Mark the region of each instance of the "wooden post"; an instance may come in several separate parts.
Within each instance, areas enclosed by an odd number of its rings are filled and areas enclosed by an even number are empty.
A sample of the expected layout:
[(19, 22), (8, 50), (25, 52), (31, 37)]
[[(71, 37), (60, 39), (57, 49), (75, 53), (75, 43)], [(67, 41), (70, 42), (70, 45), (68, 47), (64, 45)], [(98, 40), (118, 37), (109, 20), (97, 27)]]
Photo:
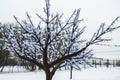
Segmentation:
[(72, 71), (73, 67), (71, 65), (70, 67), (70, 80), (72, 80)]
[(115, 67), (115, 60), (113, 60), (113, 67)]
[(102, 60), (100, 60), (99, 62), (100, 68), (102, 65)]
[(106, 61), (106, 67), (109, 67), (110, 63), (108, 58)]
[(95, 68), (97, 68), (97, 63), (95, 59)]

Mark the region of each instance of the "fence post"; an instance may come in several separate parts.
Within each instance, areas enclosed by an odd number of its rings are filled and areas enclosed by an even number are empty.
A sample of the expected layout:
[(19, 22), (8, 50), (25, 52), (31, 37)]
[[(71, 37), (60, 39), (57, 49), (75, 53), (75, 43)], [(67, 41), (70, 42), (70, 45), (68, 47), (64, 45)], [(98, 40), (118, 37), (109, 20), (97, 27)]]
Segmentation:
[(106, 61), (106, 67), (109, 67), (110, 63), (108, 58)]
[(70, 80), (72, 80), (72, 72), (73, 68), (74, 67), (70, 66)]

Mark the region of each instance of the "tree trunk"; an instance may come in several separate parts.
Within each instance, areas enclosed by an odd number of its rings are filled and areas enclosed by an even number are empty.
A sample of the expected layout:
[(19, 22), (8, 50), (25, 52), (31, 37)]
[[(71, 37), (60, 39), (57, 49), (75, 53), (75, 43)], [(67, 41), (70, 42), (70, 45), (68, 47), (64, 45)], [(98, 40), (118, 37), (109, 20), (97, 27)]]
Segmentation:
[(2, 72), (5, 66), (8, 59), (8, 55), (6, 55), (3, 61), (3, 64), (1, 69), (0, 72)]
[(47, 71), (45, 72), (46, 78), (46, 80), (52, 80), (52, 76), (53, 77), (51, 73), (52, 72)]

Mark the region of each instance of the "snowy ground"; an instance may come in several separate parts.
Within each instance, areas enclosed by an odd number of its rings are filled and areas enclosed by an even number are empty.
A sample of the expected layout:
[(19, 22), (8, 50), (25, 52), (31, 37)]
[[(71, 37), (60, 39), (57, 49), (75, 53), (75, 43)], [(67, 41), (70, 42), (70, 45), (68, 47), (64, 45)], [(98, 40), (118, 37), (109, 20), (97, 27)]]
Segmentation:
[[(109, 68), (103, 67), (105, 68), (101, 67), (103, 68), (91, 68), (80, 70), (82, 71), (73, 70), (73, 78), (72, 80), (120, 80), (120, 67), (113, 67)], [(27, 72), (21, 71), (23, 72), (17, 72), (9, 73), (3, 72), (5, 73), (0, 73), (0, 80), (45, 80), (45, 76), (43, 71)], [(69, 78), (70, 72), (69, 70), (64, 71), (64, 70), (60, 71), (57, 71), (53, 78), (53, 80), (70, 80)]]

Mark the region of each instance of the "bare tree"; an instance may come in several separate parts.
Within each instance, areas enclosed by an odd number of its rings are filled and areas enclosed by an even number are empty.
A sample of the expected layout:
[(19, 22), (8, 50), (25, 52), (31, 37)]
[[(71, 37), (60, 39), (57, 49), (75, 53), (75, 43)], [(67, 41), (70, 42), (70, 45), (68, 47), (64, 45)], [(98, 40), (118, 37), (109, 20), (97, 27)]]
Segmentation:
[[(37, 13), (38, 18), (39, 16), (40, 22), (36, 27), (33, 23), (29, 14), (27, 12), (27, 20), (25, 20), (21, 22), (14, 16), (14, 17), (16, 21), (19, 25), (19, 27), (14, 27), (11, 25), (4, 25), (6, 26), (1, 28), (2, 35), (4, 35), (4, 38), (1, 39), (3, 39), (12, 46), (6, 47), (6, 49), (15, 53), (21, 58), (26, 60), (35, 64), (45, 72), (46, 76), (46, 80), (52, 80), (52, 78), (56, 71), (59, 67), (64, 67), (65, 65), (72, 66), (79, 69), (81, 63), (87, 63), (87, 62), (92, 56), (91, 50), (87, 50), (89, 46), (94, 45), (92, 44), (98, 43), (104, 41), (108, 40), (107, 39), (103, 39), (102, 36), (107, 33), (111, 32), (119, 28), (120, 26), (114, 26), (114, 24), (118, 19), (120, 17), (118, 17), (107, 27), (106, 28), (105, 23), (102, 23), (97, 31), (94, 34), (90, 41), (84, 40), (83, 40), (81, 35), (84, 33), (85, 27), (79, 27), (79, 23), (80, 23), (84, 20), (79, 20), (80, 9), (74, 11), (67, 21), (62, 21), (62, 15), (64, 14), (60, 14), (58, 13), (54, 15), (50, 13), (50, 5), (49, 0), (45, 0), (46, 6), (44, 9), (45, 16), (44, 18), (38, 14)], [(83, 46), (83, 42), (85, 42), (84, 44)]]
[[(7, 62), (9, 54), (9, 51), (3, 49), (4, 47), (4, 43), (3, 39), (1, 40), (0, 41), (0, 69), (1, 67), (0, 72), (2, 72)], [(2, 25), (4, 24), (0, 23), (0, 28), (4, 26)], [(3, 36), (1, 32), (0, 33), (0, 38), (2, 38), (2, 36)]]

